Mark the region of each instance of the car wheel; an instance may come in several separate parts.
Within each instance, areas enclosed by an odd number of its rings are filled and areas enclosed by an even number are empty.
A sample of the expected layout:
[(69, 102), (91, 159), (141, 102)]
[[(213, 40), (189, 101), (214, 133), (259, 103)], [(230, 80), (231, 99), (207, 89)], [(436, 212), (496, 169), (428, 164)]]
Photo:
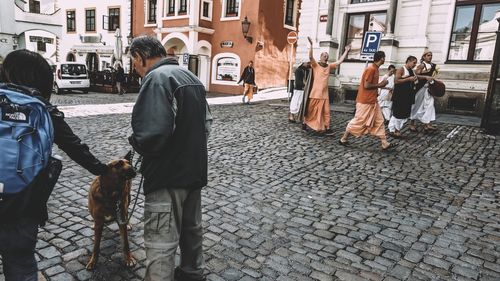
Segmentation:
[(58, 95), (59, 95), (63, 94), (63, 90), (60, 89), (56, 83), (54, 86), (54, 93)]

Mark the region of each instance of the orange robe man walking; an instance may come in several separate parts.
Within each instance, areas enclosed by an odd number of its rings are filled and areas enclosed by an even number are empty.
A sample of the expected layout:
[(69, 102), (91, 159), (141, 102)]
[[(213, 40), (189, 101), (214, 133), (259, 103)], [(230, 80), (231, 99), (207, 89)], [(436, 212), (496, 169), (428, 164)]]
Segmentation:
[(395, 143), (389, 143), (386, 138), (384, 120), (380, 107), (377, 101), (378, 89), (384, 87), (388, 84), (388, 81), (384, 79), (379, 84), (379, 68), (385, 61), (385, 52), (379, 51), (374, 54), (374, 60), (372, 64), (365, 69), (362, 75), (357, 95), (356, 104), (356, 111), (355, 116), (348, 124), (345, 132), (339, 142), (340, 144), (345, 146), (348, 145), (348, 138), (350, 134), (359, 137), (366, 134), (370, 134), (380, 139), (381, 141), (382, 150), (386, 150), (394, 147)]

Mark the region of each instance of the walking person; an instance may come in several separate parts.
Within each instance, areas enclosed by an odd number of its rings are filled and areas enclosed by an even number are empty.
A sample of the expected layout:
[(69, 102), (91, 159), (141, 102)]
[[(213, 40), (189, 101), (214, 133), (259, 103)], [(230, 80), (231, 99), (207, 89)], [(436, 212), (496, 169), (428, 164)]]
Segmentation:
[(307, 111), (305, 115), (304, 122), (306, 125), (316, 133), (321, 134), (331, 134), (330, 127), (330, 110), (328, 90), (328, 80), (331, 70), (337, 68), (344, 60), (350, 50), (350, 46), (346, 46), (343, 54), (335, 63), (328, 63), (329, 56), (328, 53), (324, 52), (320, 55), (320, 61), (318, 62), (314, 59), (312, 38), (308, 37), (310, 45), (309, 52), (309, 57), (314, 78), (314, 82), (313, 82), (309, 97)]
[[(431, 124), (436, 118), (434, 103), (434, 97), (429, 92), (429, 83), (432, 83), (432, 80), (422, 80), (417, 87), (417, 92), (415, 96), (415, 102), (412, 107), (410, 119), (410, 123), (409, 130), (416, 132), (416, 121), (419, 120), (424, 126), (424, 132), (434, 132), (437, 128)], [(436, 64), (432, 63), (432, 52), (428, 51), (423, 54), (421, 58), (420, 63), (416, 68), (415, 72), (417, 75), (434, 78), (437, 73)]]
[(392, 116), (389, 123), (388, 128), (391, 136), (395, 138), (402, 138), (401, 131), (411, 114), (412, 105), (415, 101), (415, 96), (417, 84), (419, 79), (425, 79), (425, 77), (420, 78), (413, 72), (413, 68), (416, 66), (417, 58), (413, 56), (409, 56), (406, 61), (405, 65), (396, 71), (395, 78), (395, 85), (392, 98), (393, 103), (392, 108)]
[[(206, 279), (203, 273), (204, 267), (202, 246), (203, 238), (201, 203), (201, 190), (207, 183), (207, 140), (212, 120), (206, 99), (205, 86), (190, 71), (179, 66), (176, 58), (168, 57), (160, 41), (152, 37), (142, 36), (134, 39), (130, 47), (130, 52), (135, 70), (143, 78), (138, 98), (133, 109), (131, 123), (133, 132), (128, 141), (143, 158), (141, 171), (144, 177), (145, 204), (144, 209), (144, 240), (146, 255), (146, 265), (145, 280), (150, 281), (164, 280), (169, 281), (176, 280), (197, 281)], [(175, 252), (180, 246), (180, 266), (175, 268)]]
[[(48, 217), (46, 202), (58, 178), (61, 167), (59, 161), (58, 167), (52, 165), (53, 160), (49, 160), (48, 166), (42, 170), (31, 184), (23, 191), (13, 197), (3, 198), (0, 202), (0, 254), (2, 258), (3, 272), (6, 281), (29, 281), (38, 280), (37, 262), (35, 258), (35, 250), (39, 225), (44, 225)], [(64, 119), (64, 114), (49, 102), (53, 86), (54, 75), (50, 66), (40, 54), (23, 49), (13, 51), (7, 55), (3, 63), (3, 69), (0, 73), (0, 82), (11, 83), (37, 90), (40, 95), (39, 99), (44, 103), (48, 109), (52, 123), (55, 144), (73, 160), (94, 175), (102, 175), (107, 173), (109, 167), (102, 163), (89, 151), (89, 147), (81, 141), (79, 137), (75, 135)], [(38, 145), (37, 152), (42, 154)], [(2, 152), (17, 153), (2, 150)]]
[(247, 97), (247, 101), (246, 104), (250, 104), (250, 103), (253, 98), (254, 89), (255, 85), (255, 71), (253, 67), (253, 61), (250, 61), (247, 67), (245, 67), (238, 82), (239, 83), (243, 81), (244, 90), (243, 94), (242, 101), (245, 105), (245, 97)]
[(303, 101), (304, 93), (304, 89), (306, 85), (308, 77), (310, 76), (310, 62), (308, 61), (306, 62), (301, 62), (297, 68), (294, 73), (295, 75), (295, 79), (294, 92), (292, 98), (290, 102), (290, 109), (288, 117), (289, 122), (296, 123), (294, 122), (299, 122), (299, 118), (298, 114), (300, 110)]
[(395, 66), (391, 64), (388, 68), (388, 72), (382, 78), (382, 80), (385, 80), (389, 83), (384, 87), (379, 89), (378, 102), (381, 108), (383, 116), (384, 116), (385, 124), (388, 124), (392, 114), (392, 95), (394, 87), (394, 78)]
[(117, 90), (119, 95), (123, 95), (124, 93), (123, 85), (125, 81), (125, 75), (124, 70), (121, 64), (122, 63), (117, 63), (116, 70), (116, 75), (115, 77)]
[(377, 100), (378, 93), (378, 89), (385, 87), (388, 83), (387, 79), (379, 82), (379, 67), (385, 63), (385, 54), (383, 51), (379, 51), (374, 54), (373, 63), (368, 66), (363, 72), (358, 90), (356, 101), (356, 110), (354, 118), (349, 122), (343, 135), (338, 143), (345, 146), (349, 145), (348, 139), (350, 134), (359, 137), (367, 133), (380, 139), (382, 150), (386, 150), (395, 147), (395, 143), (388, 143), (385, 133), (384, 118)]

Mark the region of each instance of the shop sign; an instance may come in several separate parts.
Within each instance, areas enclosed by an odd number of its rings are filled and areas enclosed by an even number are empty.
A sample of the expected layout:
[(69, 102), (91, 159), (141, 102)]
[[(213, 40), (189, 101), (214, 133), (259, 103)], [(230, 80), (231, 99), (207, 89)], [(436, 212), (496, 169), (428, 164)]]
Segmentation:
[(235, 58), (229, 57), (222, 57), (217, 60), (216, 65), (217, 63), (216, 74), (216, 80), (223, 81), (228, 81), (237, 82), (238, 80), (240, 68), (238, 62)]
[(320, 15), (320, 22), (327, 22), (328, 18), (328, 15)]
[(233, 41), (223, 41), (220, 43), (221, 47), (222, 48), (232, 48), (234, 44)]

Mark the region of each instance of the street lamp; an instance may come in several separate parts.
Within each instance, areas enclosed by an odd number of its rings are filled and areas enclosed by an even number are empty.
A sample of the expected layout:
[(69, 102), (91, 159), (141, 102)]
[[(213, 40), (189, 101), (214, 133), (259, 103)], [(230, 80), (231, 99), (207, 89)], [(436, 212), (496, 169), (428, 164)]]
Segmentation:
[(242, 32), (244, 37), (247, 41), (247, 42), (251, 43), (253, 42), (253, 38), (249, 36), (248, 35), (249, 30), (251, 22), (250, 22), (246, 16), (242, 22)]

